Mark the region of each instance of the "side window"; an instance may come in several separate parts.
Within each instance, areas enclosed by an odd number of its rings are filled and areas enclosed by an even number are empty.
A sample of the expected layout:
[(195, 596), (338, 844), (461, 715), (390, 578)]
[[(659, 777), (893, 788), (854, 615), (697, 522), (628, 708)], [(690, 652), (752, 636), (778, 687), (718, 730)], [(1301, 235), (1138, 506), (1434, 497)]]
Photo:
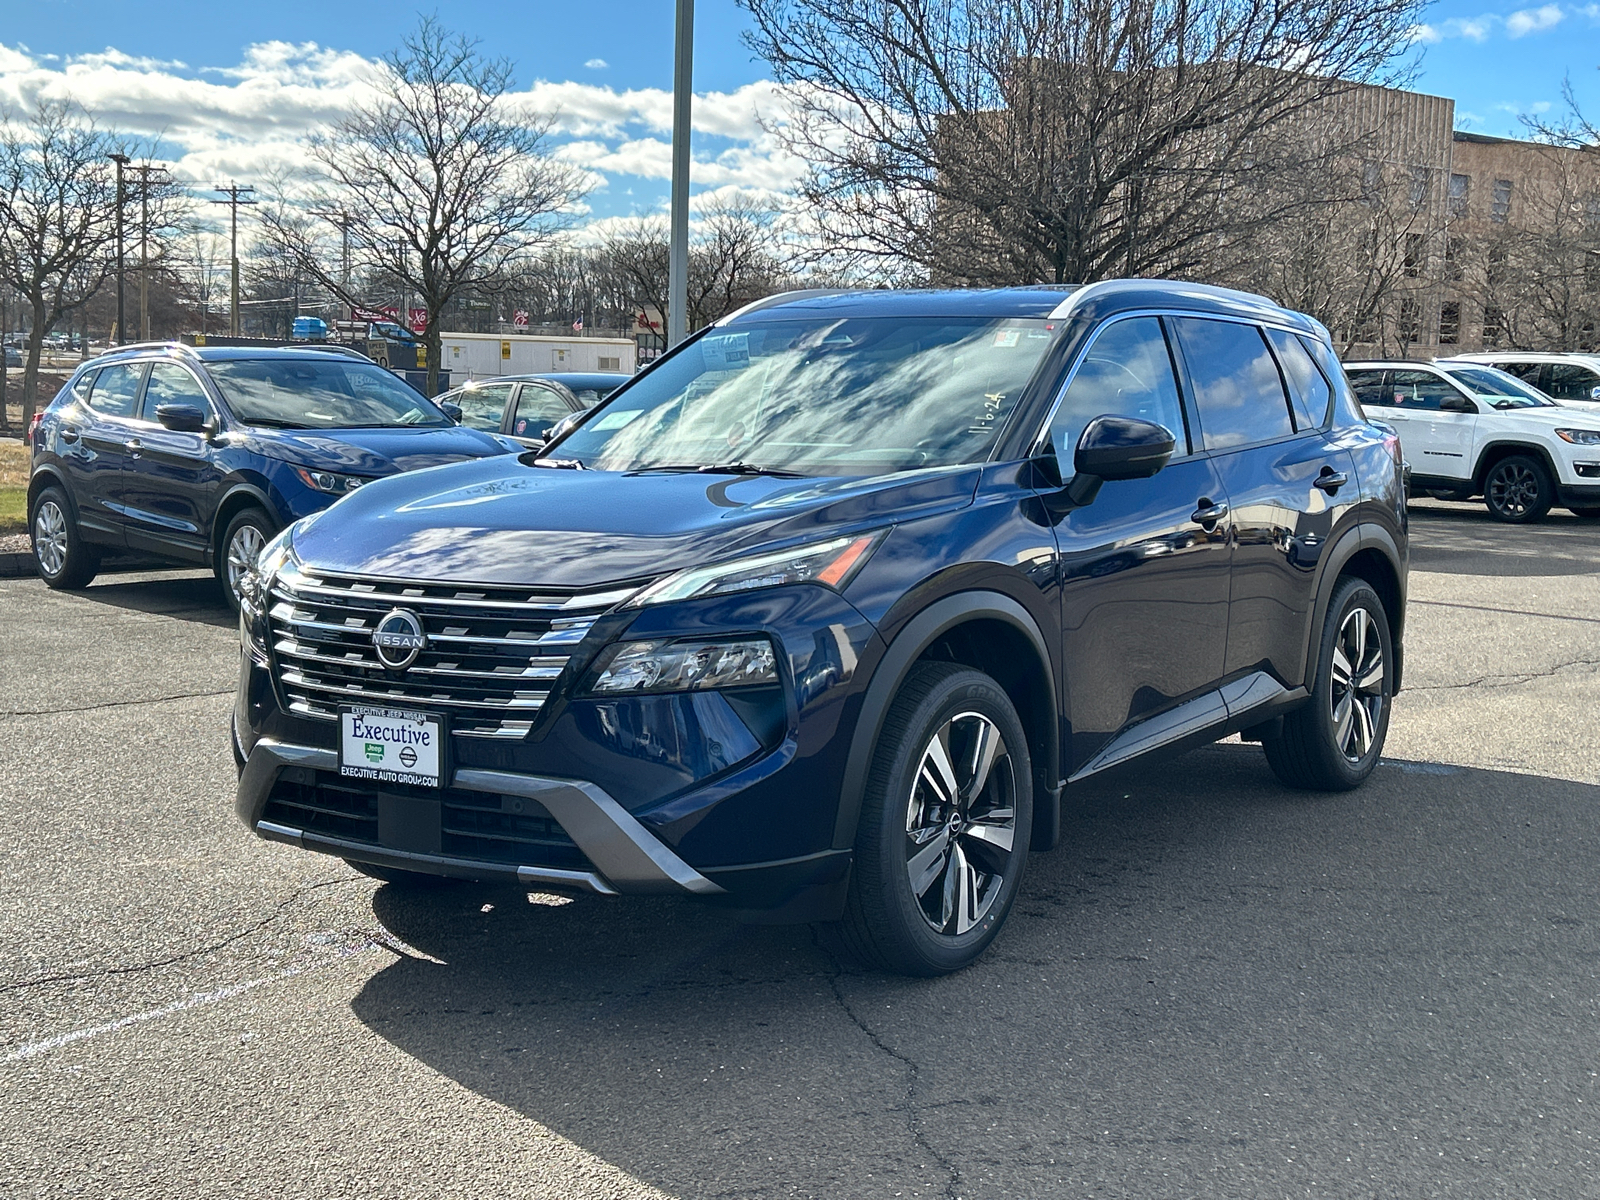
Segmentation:
[(97, 377), (90, 393), (89, 404), (98, 413), (109, 416), (130, 417), (134, 415), (140, 384), (145, 368), (143, 363), (117, 364), (103, 368)]
[(533, 384), (527, 384), (523, 388), (519, 397), (512, 433), (517, 437), (542, 438), (548, 428), (564, 418), (572, 411), (564, 399), (548, 388)]
[(1283, 330), (1267, 329), (1268, 337), (1274, 348), (1289, 383), (1296, 428), (1302, 430), (1321, 426), (1325, 421), (1332, 395), (1330, 386), (1297, 337)]
[(1445, 397), (1461, 397), (1459, 390), (1439, 376), (1427, 371), (1397, 370), (1392, 373), (1392, 404), (1407, 410), (1438, 411)]
[(72, 399), (84, 404), (88, 402), (92, 386), (98, 373), (96, 370), (89, 370), (78, 376), (71, 384), (69, 389), (63, 389), (62, 395), (58, 395), (57, 399), (60, 400), (69, 391)]
[(1551, 364), (1547, 390), (1552, 397), (1558, 399), (1594, 400), (1600, 397), (1594, 394), (1596, 389), (1600, 387), (1600, 375), (1591, 369), (1577, 364), (1558, 363)]
[(1283, 381), (1261, 330), (1254, 325), (1198, 318), (1179, 318), (1175, 321), (1194, 388), (1206, 449), (1227, 449), (1291, 435), (1294, 431)]
[(1385, 370), (1354, 370), (1347, 373), (1351, 387), (1360, 402), (1364, 405), (1371, 405), (1381, 407), (1392, 407), (1394, 403), (1393, 394), (1385, 386)]
[(1533, 385), (1538, 386), (1540, 373), (1542, 364), (1526, 362), (1500, 362), (1493, 365), (1516, 376)]
[(499, 384), (465, 389), (450, 398), (462, 408), (462, 426), (490, 432), (500, 431), (504, 410), (512, 389), (511, 384)]
[(155, 422), (157, 407), (164, 404), (183, 404), (201, 409), (209, 417), (214, 409), (199, 381), (185, 368), (171, 364), (153, 364), (145, 390), (141, 413), (144, 420)]
[(1073, 453), (1086, 425), (1097, 416), (1110, 414), (1143, 419), (1163, 426), (1174, 434), (1176, 458), (1187, 453), (1186, 429), (1168, 347), (1158, 318), (1141, 317), (1118, 321), (1101, 332), (1086, 352), (1052, 420), (1051, 435), (1064, 476), (1071, 474)]

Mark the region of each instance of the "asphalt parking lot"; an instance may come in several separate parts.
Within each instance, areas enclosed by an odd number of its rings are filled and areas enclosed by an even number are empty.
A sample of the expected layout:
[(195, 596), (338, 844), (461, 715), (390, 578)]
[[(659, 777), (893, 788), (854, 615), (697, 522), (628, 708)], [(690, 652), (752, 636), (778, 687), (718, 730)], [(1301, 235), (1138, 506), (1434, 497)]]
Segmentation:
[(209, 579), (192, 573), (107, 576), (80, 596), (51, 593), (35, 580), (0, 580), (0, 1191), (16, 1196), (755, 1197), (1592, 1196), (1600, 1143), (1600, 527), (1560, 512), (1531, 530), (1494, 525), (1479, 506), (1426, 505), (1415, 510), (1407, 676), (1382, 766), (1366, 788), (1344, 796), (1304, 796), (1278, 787), (1257, 748), (1227, 743), (1075, 789), (1060, 851), (1033, 857), (1017, 909), (996, 948), (972, 970), (932, 983), (869, 975), (834, 960), (805, 928), (746, 928), (686, 901), (572, 901), (464, 885), (418, 900), (359, 876), (340, 862), (257, 841), (236, 823), (226, 727), (237, 656), (234, 628)]

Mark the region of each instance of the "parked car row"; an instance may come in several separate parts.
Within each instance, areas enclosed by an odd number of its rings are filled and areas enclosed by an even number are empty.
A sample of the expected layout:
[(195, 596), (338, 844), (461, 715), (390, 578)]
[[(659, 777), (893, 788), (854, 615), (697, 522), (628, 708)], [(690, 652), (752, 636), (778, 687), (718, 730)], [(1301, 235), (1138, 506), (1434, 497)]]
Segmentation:
[[(1432, 361), (1380, 360), (1346, 362), (1344, 367), (1355, 394), (1371, 415), (1396, 429), (1411, 467), (1412, 493), (1462, 502), (1480, 496), (1495, 519), (1515, 523), (1539, 521), (1558, 503), (1584, 519), (1600, 518), (1600, 395), (1600, 371), (1574, 356), (1483, 354)], [(1554, 399), (1530, 380), (1541, 381), (1569, 394), (1562, 402)]]

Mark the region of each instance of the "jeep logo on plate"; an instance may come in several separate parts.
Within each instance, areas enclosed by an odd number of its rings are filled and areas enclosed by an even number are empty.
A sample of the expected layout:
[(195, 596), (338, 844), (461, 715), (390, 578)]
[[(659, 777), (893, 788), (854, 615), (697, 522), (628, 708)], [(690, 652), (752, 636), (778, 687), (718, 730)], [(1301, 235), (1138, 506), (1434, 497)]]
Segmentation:
[(394, 609), (381, 619), (372, 635), (372, 641), (378, 658), (385, 667), (398, 670), (408, 667), (428, 644), (420, 619), (408, 610)]

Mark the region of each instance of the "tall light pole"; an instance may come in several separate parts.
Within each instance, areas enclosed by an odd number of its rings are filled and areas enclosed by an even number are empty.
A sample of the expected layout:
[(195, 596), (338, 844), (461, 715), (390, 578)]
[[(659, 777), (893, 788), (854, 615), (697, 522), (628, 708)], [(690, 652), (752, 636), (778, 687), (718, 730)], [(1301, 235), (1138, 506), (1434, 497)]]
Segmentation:
[(239, 287), (240, 275), (237, 241), (238, 208), (242, 205), (250, 205), (258, 202), (249, 198), (254, 192), (253, 186), (243, 186), (231, 182), (227, 185), (215, 185), (211, 190), (225, 193), (227, 198), (212, 200), (211, 203), (230, 205), (231, 220), (230, 325), (230, 335), (237, 337), (241, 332)]
[(116, 313), (115, 340), (118, 345), (125, 344), (124, 279), (124, 207), (125, 203), (124, 180), (124, 168), (131, 160), (126, 154), (114, 153), (108, 156), (116, 165), (116, 205), (115, 224), (116, 266)]
[(692, 89), (693, 0), (677, 0), (676, 15), (673, 128), (669, 244), (669, 309), (666, 315), (666, 341), (669, 349), (684, 340), (689, 333), (687, 305), (688, 283), (688, 208), (691, 158), (690, 153)]

